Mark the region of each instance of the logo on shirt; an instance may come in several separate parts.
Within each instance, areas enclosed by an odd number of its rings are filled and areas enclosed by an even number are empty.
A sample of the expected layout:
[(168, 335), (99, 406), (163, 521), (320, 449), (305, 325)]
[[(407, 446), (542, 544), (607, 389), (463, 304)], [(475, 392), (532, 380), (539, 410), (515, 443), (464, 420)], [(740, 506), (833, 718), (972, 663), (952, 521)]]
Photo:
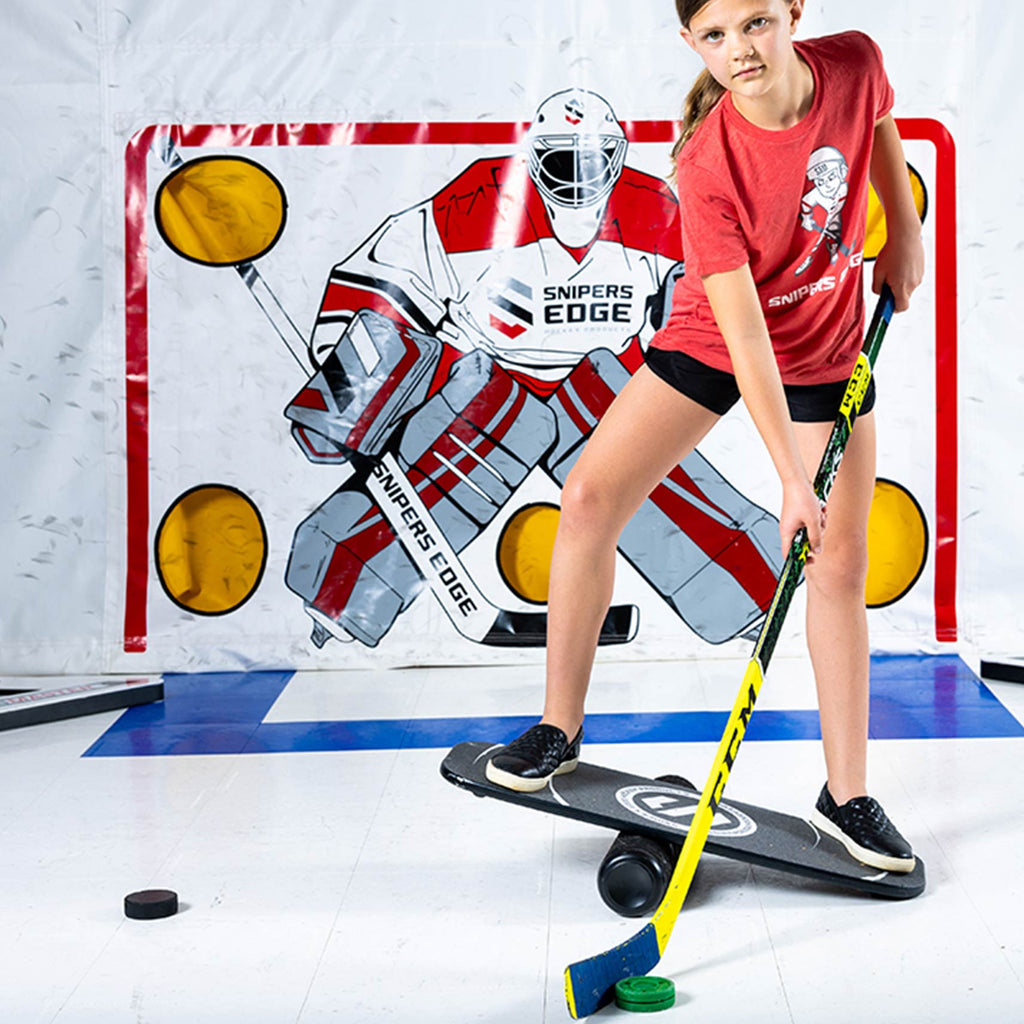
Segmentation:
[(808, 269), (823, 242), (829, 255), (830, 264), (834, 264), (839, 254), (849, 255), (850, 249), (842, 243), (842, 213), (848, 193), (848, 165), (842, 153), (833, 146), (822, 146), (812, 152), (809, 158), (806, 175), (814, 186), (802, 197), (800, 216), (802, 226), (817, 236), (811, 251), (794, 273), (798, 276)]
[(797, 287), (784, 294), (769, 297), (767, 304), (768, 308), (776, 308), (794, 304), (819, 293), (833, 291), (838, 287), (843, 284), (848, 273), (862, 264), (863, 260), (863, 250), (851, 254), (848, 262), (838, 277), (834, 275), (824, 275), (815, 280)]

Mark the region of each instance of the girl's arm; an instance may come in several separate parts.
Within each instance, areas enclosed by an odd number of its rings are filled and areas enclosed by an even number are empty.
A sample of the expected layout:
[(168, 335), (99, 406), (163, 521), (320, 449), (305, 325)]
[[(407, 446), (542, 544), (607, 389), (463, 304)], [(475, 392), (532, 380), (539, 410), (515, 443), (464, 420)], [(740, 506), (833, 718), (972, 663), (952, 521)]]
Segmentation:
[(911, 294), (922, 281), (924, 272), (924, 251), (921, 236), (921, 223), (915, 206), (900, 138), (892, 116), (888, 115), (876, 123), (870, 167), (870, 179), (885, 211), (886, 241), (875, 262), (872, 286), (876, 294), (880, 292), (883, 283), (888, 283), (893, 291), (896, 311), (908, 309)]
[(798, 530), (806, 526), (811, 553), (818, 553), (821, 548), (824, 519), (822, 507), (809, 480), (799, 452), (776, 360), (749, 264), (735, 270), (710, 275), (702, 279), (713, 312), (730, 354), (740, 392), (772, 459), (783, 486), (783, 501), (780, 525), (783, 553), (787, 553)]

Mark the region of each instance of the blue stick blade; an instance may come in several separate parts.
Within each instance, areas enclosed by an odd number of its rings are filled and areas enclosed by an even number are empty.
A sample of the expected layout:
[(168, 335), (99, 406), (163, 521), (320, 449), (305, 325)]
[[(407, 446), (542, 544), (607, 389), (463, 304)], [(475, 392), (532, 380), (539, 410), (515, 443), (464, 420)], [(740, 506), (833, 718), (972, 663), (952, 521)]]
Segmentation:
[(601, 954), (573, 964), (566, 968), (565, 978), (566, 998), (569, 1011), (573, 1019), (588, 1017), (614, 998), (614, 989), (617, 982), (626, 978), (646, 975), (658, 964), (661, 954), (654, 925), (650, 923), (627, 941)]

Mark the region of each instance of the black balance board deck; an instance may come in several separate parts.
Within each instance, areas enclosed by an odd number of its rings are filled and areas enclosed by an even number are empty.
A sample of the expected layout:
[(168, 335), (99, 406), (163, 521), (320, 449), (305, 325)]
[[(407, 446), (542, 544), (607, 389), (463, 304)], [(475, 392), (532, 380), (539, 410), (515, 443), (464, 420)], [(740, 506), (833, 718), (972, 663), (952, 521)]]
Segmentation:
[[(466, 742), (456, 745), (443, 760), (440, 773), (449, 782), (482, 797), (491, 797), (618, 831), (629, 831), (678, 844), (682, 842), (701, 793), (672, 784), (580, 762), (575, 771), (552, 778), (547, 787), (537, 793), (520, 793), (496, 785), (487, 780), (484, 773), (487, 760), (501, 746), (482, 742)], [(911, 873), (883, 872), (854, 860), (837, 840), (820, 832), (808, 821), (790, 815), (735, 801), (723, 801), (719, 806), (705, 846), (705, 852), (811, 878), (887, 898), (906, 899), (918, 896), (925, 889), (925, 869), (920, 857)]]

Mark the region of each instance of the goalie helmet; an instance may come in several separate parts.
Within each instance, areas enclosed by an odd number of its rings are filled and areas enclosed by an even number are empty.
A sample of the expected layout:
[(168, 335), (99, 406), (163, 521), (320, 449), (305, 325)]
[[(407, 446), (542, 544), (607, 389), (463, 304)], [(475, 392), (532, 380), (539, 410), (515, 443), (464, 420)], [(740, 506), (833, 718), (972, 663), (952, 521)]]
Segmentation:
[(627, 147), (625, 134), (610, 105), (594, 92), (572, 88), (555, 94), (542, 101), (527, 134), (529, 176), (541, 195), (556, 237), (568, 247), (582, 247), (592, 241), (600, 226), (609, 196), (623, 169)]

